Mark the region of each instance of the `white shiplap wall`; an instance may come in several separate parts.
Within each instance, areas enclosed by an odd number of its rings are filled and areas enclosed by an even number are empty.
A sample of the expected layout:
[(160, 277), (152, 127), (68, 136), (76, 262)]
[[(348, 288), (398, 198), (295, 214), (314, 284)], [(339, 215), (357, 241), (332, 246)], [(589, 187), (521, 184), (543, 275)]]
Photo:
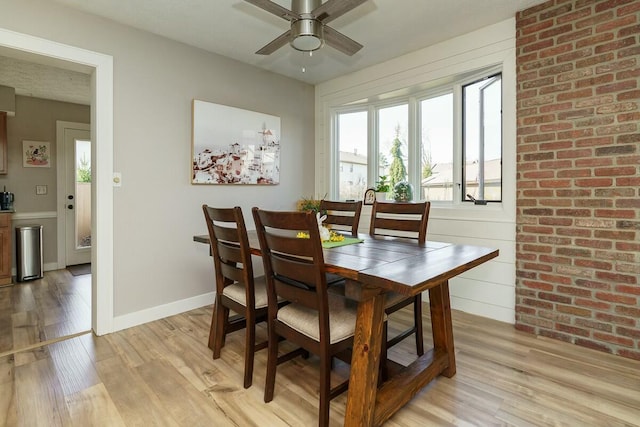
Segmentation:
[[(500, 249), (499, 257), (450, 281), (452, 308), (511, 323), (515, 321), (515, 190), (516, 127), (515, 108), (516, 99), (515, 54), (515, 19), (510, 19), (502, 22), (395, 59), (321, 84), (316, 87), (316, 150), (315, 194), (329, 194), (332, 158), (330, 113), (331, 109), (348, 103), (405, 88), (419, 86), (448, 76), (461, 74), (493, 66), (501, 66), (503, 75), (503, 203), (477, 207), (467, 204), (432, 204), (428, 232), (428, 240), (485, 246)], [(366, 205), (361, 218), (361, 232), (367, 233), (371, 209)]]

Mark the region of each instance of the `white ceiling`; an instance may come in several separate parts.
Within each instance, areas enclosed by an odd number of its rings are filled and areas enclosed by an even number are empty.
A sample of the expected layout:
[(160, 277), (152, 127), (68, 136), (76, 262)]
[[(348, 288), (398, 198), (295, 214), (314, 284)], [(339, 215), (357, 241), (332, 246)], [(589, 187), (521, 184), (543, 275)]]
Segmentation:
[[(512, 17), (516, 12), (541, 3), (546, 0), (370, 0), (331, 22), (330, 26), (365, 46), (351, 58), (327, 46), (314, 53), (312, 58), (286, 45), (267, 57), (253, 53), (288, 29), (289, 22), (241, 0), (52, 0), (58, 3), (168, 38), (312, 84), (316, 84), (390, 59)], [(290, 9), (290, 0), (273, 0), (280, 5)], [(4, 65), (0, 78), (0, 84), (11, 85), (2, 75), (5, 71)], [(12, 56), (0, 50), (0, 56)], [(38, 96), (32, 89), (33, 96)]]

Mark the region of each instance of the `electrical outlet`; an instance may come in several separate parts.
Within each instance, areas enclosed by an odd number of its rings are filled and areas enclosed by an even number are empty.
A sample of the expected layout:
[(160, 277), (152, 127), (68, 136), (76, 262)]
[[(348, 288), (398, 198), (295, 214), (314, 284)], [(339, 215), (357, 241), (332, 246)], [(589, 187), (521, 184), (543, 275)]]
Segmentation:
[(36, 195), (46, 195), (48, 191), (47, 186), (48, 185), (36, 185)]

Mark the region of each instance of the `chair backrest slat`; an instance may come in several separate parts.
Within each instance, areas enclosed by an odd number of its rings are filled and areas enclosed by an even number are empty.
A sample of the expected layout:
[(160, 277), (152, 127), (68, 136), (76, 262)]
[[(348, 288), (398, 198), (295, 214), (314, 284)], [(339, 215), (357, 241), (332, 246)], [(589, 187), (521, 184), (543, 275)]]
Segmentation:
[[(408, 203), (379, 203), (375, 201), (372, 208), (372, 213), (369, 234), (373, 236), (378, 235), (406, 237), (416, 239), (422, 244), (426, 241), (426, 236), (430, 207), (430, 202)], [(396, 233), (398, 232), (404, 232), (404, 234)]]
[(253, 304), (254, 298), (253, 268), (245, 223), (240, 207), (228, 208), (215, 208), (206, 205), (202, 206), (209, 234), (212, 255), (216, 276), (216, 291), (222, 295), (224, 287), (238, 281), (245, 285), (247, 292), (246, 297), (247, 304)]
[[(254, 208), (252, 210), (261, 247), (269, 295), (269, 310), (277, 310), (277, 296), (296, 302), (319, 312), (320, 318), (326, 320), (328, 326), (328, 307), (326, 289), (326, 279), (323, 252), (315, 215), (310, 212), (285, 212), (267, 211)], [(295, 238), (296, 232), (306, 232), (310, 238)]]
[(327, 217), (324, 223), (334, 229), (341, 230), (350, 231), (353, 236), (357, 235), (362, 206), (362, 202), (344, 202), (321, 200), (320, 209), (322, 212), (326, 212)]

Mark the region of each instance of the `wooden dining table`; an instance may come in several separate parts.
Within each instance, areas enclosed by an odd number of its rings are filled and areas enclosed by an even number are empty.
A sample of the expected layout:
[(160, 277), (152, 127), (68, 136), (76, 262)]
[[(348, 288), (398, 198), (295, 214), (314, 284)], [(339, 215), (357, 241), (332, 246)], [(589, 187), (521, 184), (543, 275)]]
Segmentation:
[[(418, 392), (440, 374), (451, 378), (456, 372), (456, 366), (449, 289), (450, 279), (498, 256), (498, 250), (484, 247), (428, 241), (422, 245), (407, 239), (361, 235), (363, 242), (324, 250), (324, 258), (327, 271), (343, 276), (346, 280), (344, 291), (346, 297), (358, 301), (358, 305), (344, 426), (377, 426), (382, 424), (407, 403)], [(418, 358), (409, 365), (394, 370), (387, 380), (379, 385), (378, 378), (383, 332), (385, 294), (390, 291), (412, 296), (428, 291), (434, 348)], [(256, 231), (248, 231), (252, 254), (261, 255)], [(208, 235), (198, 235), (193, 238), (196, 242), (209, 243)]]

